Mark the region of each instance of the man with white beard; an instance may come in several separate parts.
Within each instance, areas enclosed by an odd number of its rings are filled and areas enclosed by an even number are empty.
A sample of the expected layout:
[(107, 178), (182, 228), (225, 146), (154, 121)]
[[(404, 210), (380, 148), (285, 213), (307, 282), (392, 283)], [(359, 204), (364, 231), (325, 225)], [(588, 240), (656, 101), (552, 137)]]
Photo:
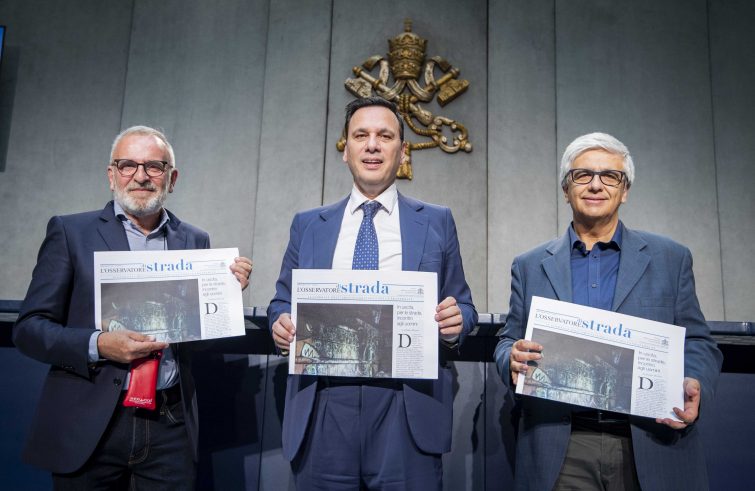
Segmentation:
[[(194, 489), (197, 449), (197, 416), (194, 386), (190, 371), (190, 353), (187, 344), (170, 345), (130, 330), (98, 331), (94, 322), (93, 251), (201, 249), (210, 247), (208, 233), (181, 221), (163, 207), (167, 194), (173, 192), (178, 176), (173, 149), (163, 133), (143, 125), (125, 129), (113, 142), (107, 173), (114, 199), (101, 210), (51, 218), (30, 285), (13, 332), (14, 343), (25, 355), (51, 365), (23, 455), (26, 462), (51, 471), (55, 490), (124, 489), (179, 490)], [(158, 351), (163, 351), (159, 362), (154, 410), (124, 406), (124, 398), (131, 381), (130, 364)], [(248, 258), (238, 258), (230, 268), (244, 289), (253, 266)]]

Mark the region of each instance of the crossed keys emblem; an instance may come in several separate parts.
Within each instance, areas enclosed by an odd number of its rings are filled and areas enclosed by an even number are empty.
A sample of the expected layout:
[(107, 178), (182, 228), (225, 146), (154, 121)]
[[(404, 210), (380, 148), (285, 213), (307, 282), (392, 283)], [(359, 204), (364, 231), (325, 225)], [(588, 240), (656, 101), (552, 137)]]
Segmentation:
[[(428, 110), (420, 106), (420, 102), (429, 103), (436, 94), (439, 105), (444, 107), (466, 91), (470, 82), (458, 78), (460, 70), (438, 55), (425, 61), (427, 41), (411, 31), (411, 20), (405, 19), (404, 32), (389, 40), (389, 56), (374, 55), (352, 70), (356, 78), (346, 78), (345, 88), (357, 98), (366, 98), (374, 94), (395, 103), (406, 125), (416, 134), (430, 140), (408, 143), (396, 176), (401, 179), (412, 179), (411, 151), (438, 147), (448, 153), (455, 153), (461, 150), (471, 153), (472, 149), (466, 126), (445, 116), (434, 115)], [(339, 152), (345, 149), (345, 135), (342, 135), (336, 145)], [(424, 71), (424, 86), (419, 83), (420, 73)], [(435, 78), (436, 67), (443, 74), (439, 79)], [(378, 66), (377, 76), (370, 74)], [(391, 75), (394, 81), (393, 85), (388, 85)]]

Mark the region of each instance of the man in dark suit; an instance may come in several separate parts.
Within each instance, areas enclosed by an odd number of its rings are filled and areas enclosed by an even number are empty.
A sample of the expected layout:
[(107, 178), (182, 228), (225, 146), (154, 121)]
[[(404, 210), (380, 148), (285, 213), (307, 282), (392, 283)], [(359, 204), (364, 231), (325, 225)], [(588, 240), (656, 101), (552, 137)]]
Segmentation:
[[(449, 209), (408, 198), (396, 192), (395, 180), (403, 149), (403, 124), (394, 104), (377, 97), (356, 100), (347, 106), (345, 127), (346, 145), (343, 157), (353, 176), (354, 184), (350, 196), (334, 204), (299, 213), (293, 219), (290, 238), (268, 315), (275, 344), (284, 352), (288, 350), (295, 331), (291, 318), (291, 273), (293, 269), (352, 269), (362, 258), (354, 254), (361, 228), (368, 219), (364, 210), (375, 206), (373, 222), (379, 248), (372, 269), (437, 272), (439, 296), (435, 319), (438, 323), (442, 350), (458, 346), (476, 323), (477, 316), (464, 275), (454, 220)], [(450, 369), (440, 366), (437, 380), (340, 379), (333, 377), (289, 376), (283, 425), (283, 455), (290, 460), (298, 489), (440, 489), (442, 480), (441, 454), (450, 450), (451, 442), (453, 396)]]
[(630, 229), (619, 220), (618, 209), (625, 202), (634, 177), (634, 165), (626, 147), (611, 135), (592, 133), (578, 138), (567, 147), (561, 162), (561, 184), (566, 200), (572, 208), (573, 221), (563, 236), (519, 256), (513, 261), (510, 305), (505, 328), (495, 352), (496, 364), (505, 384), (513, 389), (518, 377), (527, 372), (527, 362), (547, 357), (548, 350), (534, 342), (523, 340), (533, 295), (580, 304), (685, 327), (683, 407), (672, 409), (680, 421), (670, 418), (657, 420), (583, 408), (536, 398), (522, 397), (515, 474), (516, 489), (548, 490), (555, 489), (637, 490), (708, 489), (705, 460), (696, 423), (703, 408), (710, 405), (723, 358), (711, 336), (696, 297), (690, 250), (666, 237)]
[[(123, 131), (114, 141), (107, 172), (114, 199), (102, 210), (51, 218), (30, 285), (13, 332), (13, 341), (22, 353), (51, 365), (24, 452), (24, 461), (52, 472), (54, 489), (192, 489), (194, 484), (197, 438), (196, 399), (190, 369), (189, 349), (184, 343), (172, 346), (131, 330), (98, 331), (94, 320), (94, 251), (201, 249), (211, 246), (206, 232), (183, 222), (162, 207), (168, 193), (172, 192), (178, 176), (172, 147), (161, 131), (139, 125)], [(130, 381), (129, 363), (159, 350), (163, 352), (158, 371), (155, 411), (123, 406), (124, 393)], [(252, 261), (238, 257), (231, 269), (243, 287), (247, 287)]]

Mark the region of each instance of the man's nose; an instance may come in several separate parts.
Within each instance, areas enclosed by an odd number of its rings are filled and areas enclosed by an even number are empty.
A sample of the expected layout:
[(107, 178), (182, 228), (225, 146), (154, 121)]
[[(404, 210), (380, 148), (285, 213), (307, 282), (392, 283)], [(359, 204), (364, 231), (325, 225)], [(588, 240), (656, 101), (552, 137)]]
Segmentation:
[(377, 151), (380, 149), (379, 140), (377, 136), (378, 135), (370, 135), (367, 141), (367, 149), (370, 151)]
[(150, 180), (150, 176), (147, 174), (145, 165), (143, 164), (138, 164), (137, 167), (136, 171), (133, 176), (133, 179), (139, 182), (145, 182), (149, 180)]
[(595, 191), (602, 189), (604, 186), (600, 178), (599, 174), (595, 173), (592, 177), (592, 181), (591, 179), (589, 186), (591, 190), (597, 190)]

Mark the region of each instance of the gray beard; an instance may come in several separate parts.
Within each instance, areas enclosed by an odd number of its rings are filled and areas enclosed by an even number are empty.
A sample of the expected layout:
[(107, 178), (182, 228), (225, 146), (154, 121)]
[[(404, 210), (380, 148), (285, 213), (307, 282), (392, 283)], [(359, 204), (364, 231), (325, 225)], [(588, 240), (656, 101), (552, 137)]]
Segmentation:
[(167, 196), (166, 189), (162, 189), (159, 193), (149, 199), (145, 202), (140, 202), (130, 196), (126, 190), (116, 187), (113, 193), (114, 198), (127, 214), (137, 217), (153, 215), (160, 211)]

